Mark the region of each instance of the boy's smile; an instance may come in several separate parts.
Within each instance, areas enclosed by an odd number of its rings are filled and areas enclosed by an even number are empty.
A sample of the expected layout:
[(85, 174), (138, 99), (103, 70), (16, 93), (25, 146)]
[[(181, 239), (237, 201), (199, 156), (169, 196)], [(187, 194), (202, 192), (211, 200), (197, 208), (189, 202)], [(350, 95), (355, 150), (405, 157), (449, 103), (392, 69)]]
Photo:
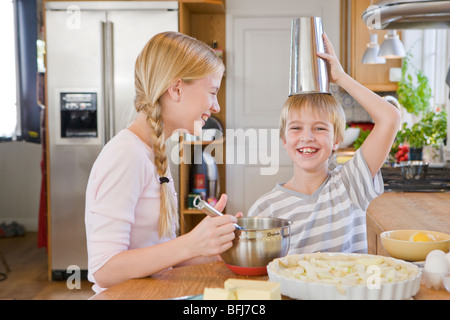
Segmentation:
[(314, 153), (318, 152), (319, 149), (318, 148), (310, 147), (304, 147), (297, 149), (301, 154), (306, 155), (314, 154)]

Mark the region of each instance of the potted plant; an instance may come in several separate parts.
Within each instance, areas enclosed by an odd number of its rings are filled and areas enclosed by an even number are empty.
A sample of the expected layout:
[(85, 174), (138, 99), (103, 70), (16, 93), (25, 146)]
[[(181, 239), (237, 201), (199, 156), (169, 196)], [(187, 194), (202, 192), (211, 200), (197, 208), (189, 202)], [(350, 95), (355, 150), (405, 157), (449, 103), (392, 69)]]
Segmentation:
[(422, 160), (422, 151), (423, 147), (429, 145), (436, 146), (442, 143), (447, 138), (447, 113), (444, 111), (429, 111), (424, 113), (420, 121), (409, 127), (404, 123), (401, 130), (397, 133), (396, 140), (398, 144), (406, 143), (409, 144), (409, 160)]
[(436, 145), (446, 137), (446, 111), (431, 111), (430, 106), (430, 100), (432, 96), (432, 91), (428, 83), (428, 79), (421, 70), (416, 70), (413, 74), (407, 73), (411, 63), (412, 54), (408, 52), (402, 63), (402, 77), (398, 84), (397, 94), (399, 102), (409, 114), (416, 116), (416, 123), (412, 124), (405, 121), (397, 135), (391, 154), (401, 151), (400, 149), (403, 144), (409, 145), (409, 160), (422, 160), (422, 151), (424, 146), (432, 145)]
[(412, 54), (408, 52), (402, 63), (402, 74), (401, 79), (398, 83), (397, 95), (399, 103), (405, 108), (407, 112), (417, 116), (422, 112), (428, 110), (430, 104), (430, 100), (432, 96), (432, 91), (428, 83), (428, 79), (420, 69), (415, 73), (416, 79), (414, 80), (412, 75), (407, 73), (408, 71)]

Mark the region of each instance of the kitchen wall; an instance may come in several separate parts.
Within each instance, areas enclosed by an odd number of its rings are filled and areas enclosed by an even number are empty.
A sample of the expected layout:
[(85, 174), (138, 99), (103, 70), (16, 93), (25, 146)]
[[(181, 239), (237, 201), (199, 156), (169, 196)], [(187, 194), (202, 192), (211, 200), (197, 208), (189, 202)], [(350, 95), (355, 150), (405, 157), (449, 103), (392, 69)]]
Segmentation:
[(8, 223), (15, 221), (25, 226), (26, 231), (37, 231), (41, 180), (41, 172), (40, 165), (42, 153), (42, 146), (38, 144), (22, 142), (5, 142), (0, 144), (0, 223), (4, 222)]
[(345, 91), (338, 86), (331, 83), (331, 92), (334, 97), (340, 102), (345, 112), (346, 118), (346, 123), (355, 122), (371, 122), (372, 120), (370, 116), (364, 108), (351, 96)]

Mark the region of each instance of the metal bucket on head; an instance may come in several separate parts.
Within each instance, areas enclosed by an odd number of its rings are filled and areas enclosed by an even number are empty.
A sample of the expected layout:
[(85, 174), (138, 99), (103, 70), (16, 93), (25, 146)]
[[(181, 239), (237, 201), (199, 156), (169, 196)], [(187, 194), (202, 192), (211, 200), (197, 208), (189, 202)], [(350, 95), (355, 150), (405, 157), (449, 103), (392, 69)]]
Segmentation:
[(322, 37), (323, 31), (322, 21), (320, 17), (300, 17), (302, 18), (293, 19), (292, 23), (291, 38), (291, 57), (290, 80), (290, 91), (289, 96), (298, 94), (309, 93), (324, 93), (331, 94), (328, 70), (326, 61), (317, 56), (317, 52), (325, 53), (325, 45)]

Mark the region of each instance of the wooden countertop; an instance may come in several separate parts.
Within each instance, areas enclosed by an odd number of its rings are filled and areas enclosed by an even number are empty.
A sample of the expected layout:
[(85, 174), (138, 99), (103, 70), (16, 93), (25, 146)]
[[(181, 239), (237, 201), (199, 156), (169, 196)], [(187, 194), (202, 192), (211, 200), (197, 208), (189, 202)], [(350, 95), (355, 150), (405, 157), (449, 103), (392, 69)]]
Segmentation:
[(372, 219), (381, 231), (395, 230), (400, 229), (420, 229), (437, 231), (446, 233), (450, 233), (450, 193), (397, 193), (385, 193), (372, 201), (367, 211), (368, 218)]
[[(181, 267), (163, 271), (150, 277), (130, 280), (112, 287), (92, 297), (91, 300), (146, 300), (169, 299), (186, 296), (202, 294), (205, 287), (223, 287), (225, 280), (229, 278), (235, 278), (261, 280), (267, 280), (269, 276), (240, 276), (235, 274), (226, 267), (224, 263), (220, 262), (203, 264)], [(413, 300), (450, 300), (450, 293), (443, 290), (433, 290), (421, 285), (420, 290)], [(282, 298), (288, 300), (288, 296)]]
[[(450, 193), (385, 193), (373, 201), (367, 210), (368, 237), (374, 240), (369, 242), (369, 253), (376, 253), (382, 250), (381, 243), (377, 243), (374, 237), (384, 231), (398, 229), (426, 229), (449, 233), (450, 229)], [(202, 294), (205, 287), (222, 287), (225, 280), (229, 278), (242, 278), (266, 280), (268, 276), (250, 277), (236, 275), (220, 262), (215, 263), (203, 264), (170, 269), (145, 278), (130, 280), (112, 287), (94, 296), (91, 300), (121, 300), (168, 299), (185, 296)], [(450, 293), (444, 290), (433, 290), (421, 285), (419, 292), (413, 299), (418, 300), (428, 300), (435, 299), (450, 300)]]
[[(379, 235), (385, 231), (403, 229), (419, 229), (450, 233), (450, 193), (421, 193), (410, 192), (406, 193), (385, 193), (372, 201), (367, 211), (367, 230), (369, 253), (387, 256), (390, 256), (383, 248)], [(437, 299), (450, 300), (450, 293), (443, 289), (439, 290), (429, 289), (422, 285), (418, 295), (414, 299)]]
[(450, 193), (385, 193), (372, 201), (367, 210), (367, 227), (368, 245), (369, 253), (389, 256), (387, 252), (383, 249), (379, 235), (385, 231), (403, 229), (419, 229), (450, 233)]
[(262, 280), (267, 280), (268, 276), (243, 276), (237, 275), (227, 268), (225, 264), (220, 261), (215, 263), (201, 264), (169, 269), (158, 273), (150, 277), (130, 280), (112, 287), (98, 294), (91, 298), (93, 300), (115, 300), (170, 299), (185, 296), (203, 294), (204, 287), (219, 287), (223, 288), (225, 280), (232, 278)]

